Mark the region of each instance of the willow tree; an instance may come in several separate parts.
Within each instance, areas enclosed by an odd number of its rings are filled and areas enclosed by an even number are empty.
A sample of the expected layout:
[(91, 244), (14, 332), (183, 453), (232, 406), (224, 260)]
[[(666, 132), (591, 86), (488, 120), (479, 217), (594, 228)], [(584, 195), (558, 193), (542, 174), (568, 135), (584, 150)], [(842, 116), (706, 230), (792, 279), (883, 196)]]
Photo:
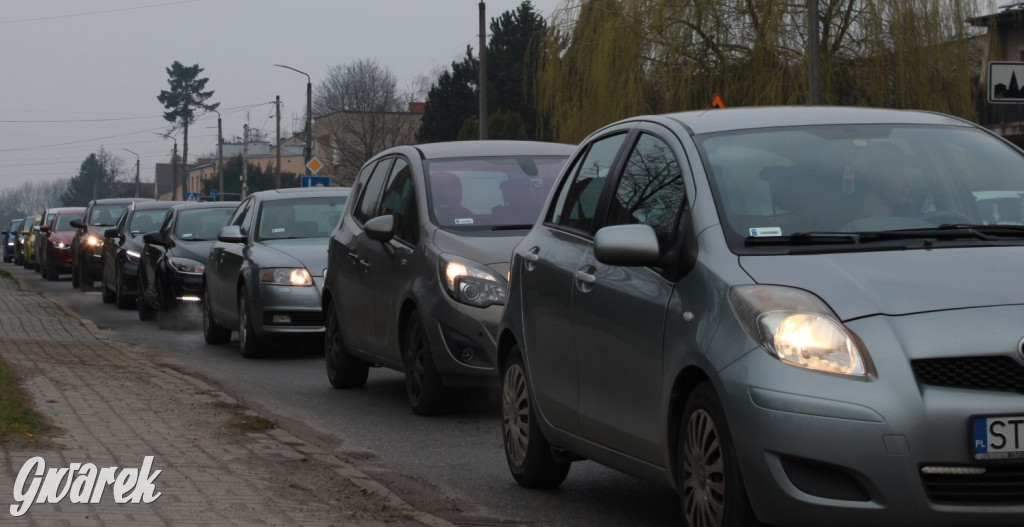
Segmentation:
[[(805, 104), (808, 99), (806, 0), (565, 0), (549, 22), (537, 77), (536, 92), (542, 122), (551, 122), (550, 138), (574, 143), (598, 126), (630, 115), (706, 108), (715, 93), (721, 93), (730, 106)], [(971, 70), (969, 17), (975, 15), (976, 3), (957, 0), (819, 0), (819, 26), (823, 100), (828, 104), (930, 109), (973, 118), (975, 113), (973, 97), (976, 72)]]

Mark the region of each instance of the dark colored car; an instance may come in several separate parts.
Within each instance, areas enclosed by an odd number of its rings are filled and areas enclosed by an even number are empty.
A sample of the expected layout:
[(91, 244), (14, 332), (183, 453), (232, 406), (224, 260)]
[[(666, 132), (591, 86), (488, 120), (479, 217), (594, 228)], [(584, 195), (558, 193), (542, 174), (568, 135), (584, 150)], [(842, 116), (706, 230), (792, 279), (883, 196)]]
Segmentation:
[(327, 258), (327, 244), (331, 230), (337, 225), (350, 192), (350, 188), (312, 187), (255, 192), (241, 203), (212, 246), (203, 278), (203, 328), (206, 342), (212, 344), (228, 343), (232, 330), (239, 330), (239, 343), (243, 357), (252, 357), (263, 353), (264, 339), (283, 336), (322, 338), (324, 329), (320, 295)]
[(366, 381), (368, 365), (377, 364), (405, 373), (408, 402), (415, 413), (425, 415), (446, 411), (453, 386), (496, 385), (495, 341), (508, 285), (506, 277), (512, 249), (533, 225), (573, 145), (526, 141), (466, 141), (397, 147), (383, 151), (365, 164), (355, 182), (360, 194), (331, 238), (323, 298), (326, 321), (325, 350), (328, 379), (335, 388), (361, 387)]
[(144, 246), (143, 235), (157, 230), (162, 223), (169, 208), (180, 202), (176, 201), (140, 201), (131, 203), (120, 216), (115, 226), (104, 231), (103, 245), (102, 300), (106, 303), (115, 303), (119, 309), (128, 309), (134, 307), (138, 294), (138, 273), (140, 257)]
[(170, 208), (158, 230), (143, 235), (144, 244), (139, 265), (139, 298), (137, 306), (140, 320), (150, 320), (155, 316), (161, 329), (169, 328), (179, 307), (198, 306), (203, 292), (203, 274), (211, 248), (219, 232), (237, 208), (239, 202), (229, 201), (213, 202), (190, 202), (177, 204)]
[(3, 261), (6, 263), (15, 262), (15, 257), (16, 241), (22, 225), (24, 222), (24, 218), (12, 219), (7, 230), (3, 231), (3, 247), (4, 245)]
[(42, 269), (42, 259), (45, 258), (44, 250), (46, 246), (46, 239), (48, 235), (49, 229), (55, 215), (59, 207), (50, 207), (44, 210), (39, 228), (38, 233), (32, 240), (33, 247), (33, 251), (35, 258), (34, 270), (41, 273)]
[(86, 208), (83, 220), (73, 223), (77, 231), (72, 242), (72, 286), (84, 291), (90, 289), (95, 281), (102, 279), (103, 271), (102, 259), (103, 255), (102, 249), (104, 232), (107, 228), (113, 227), (127, 206), (135, 201), (154, 201), (149, 198), (109, 198), (90, 201)]
[(54, 281), (58, 280), (60, 274), (68, 274), (71, 269), (71, 260), (70, 245), (75, 233), (75, 229), (70, 222), (82, 219), (85, 207), (63, 207), (48, 209), (46, 214), (52, 218), (49, 223), (40, 227), (38, 259), (38, 264), (42, 277), (48, 280)]

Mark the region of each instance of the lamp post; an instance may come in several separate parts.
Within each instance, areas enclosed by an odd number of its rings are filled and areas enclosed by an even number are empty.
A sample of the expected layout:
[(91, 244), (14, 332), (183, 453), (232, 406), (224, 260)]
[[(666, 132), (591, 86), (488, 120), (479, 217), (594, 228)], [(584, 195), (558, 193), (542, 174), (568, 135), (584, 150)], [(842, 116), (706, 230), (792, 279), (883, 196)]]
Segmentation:
[(311, 170), (308, 166), (312, 156), (313, 142), (311, 113), (312, 115), (312, 86), (310, 76), (306, 73), (286, 65), (276, 64), (274, 66), (285, 68), (299, 73), (307, 77), (307, 100), (306, 133), (306, 145), (304, 159), (306, 167), (306, 172), (307, 176), (312, 176)]
[[(155, 133), (166, 139), (171, 138), (174, 143), (174, 146), (171, 163), (172, 167), (172, 182), (171, 199), (175, 200), (181, 199), (185, 196), (178, 197), (178, 187), (179, 177), (177, 162), (177, 145), (176, 138), (170, 135), (170, 133), (162, 134), (164, 133)], [(155, 193), (159, 194), (159, 188), (157, 184)]]
[(130, 153), (134, 154), (137, 158), (136, 168), (135, 183), (135, 190), (134, 197), (139, 199), (140, 195), (140, 158), (138, 154), (126, 148), (121, 148)]
[(217, 161), (215, 169), (216, 175), (218, 182), (218, 193), (217, 200), (221, 201), (225, 199), (223, 197), (224, 191), (224, 185), (222, 167), (222, 149), (223, 145), (222, 132), (222, 122), (221, 115), (218, 110), (212, 109), (218, 116), (218, 146)]

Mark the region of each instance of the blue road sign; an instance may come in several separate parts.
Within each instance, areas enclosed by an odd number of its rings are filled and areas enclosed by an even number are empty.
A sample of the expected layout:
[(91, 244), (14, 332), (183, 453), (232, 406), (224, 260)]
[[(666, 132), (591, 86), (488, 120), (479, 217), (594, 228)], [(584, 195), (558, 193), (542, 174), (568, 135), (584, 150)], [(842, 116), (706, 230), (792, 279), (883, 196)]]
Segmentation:
[(211, 189), (210, 194), (211, 197), (215, 199), (218, 197), (218, 190), (216, 189)]
[(325, 176), (303, 176), (301, 180), (301, 187), (330, 187), (330, 178)]
[(187, 192), (185, 198), (186, 201), (198, 201), (198, 193), (196, 192)]

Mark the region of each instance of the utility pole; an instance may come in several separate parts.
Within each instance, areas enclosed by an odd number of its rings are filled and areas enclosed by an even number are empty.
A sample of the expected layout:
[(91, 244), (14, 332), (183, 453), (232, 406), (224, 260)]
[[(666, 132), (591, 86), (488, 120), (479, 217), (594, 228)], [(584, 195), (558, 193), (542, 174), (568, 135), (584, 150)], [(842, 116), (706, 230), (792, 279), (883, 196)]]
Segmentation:
[(136, 167), (135, 184), (135, 188), (134, 197), (139, 199), (140, 195), (140, 159), (138, 154), (126, 148), (121, 148), (124, 150), (137, 156), (137, 160)]
[(175, 139), (172, 157), (172, 183), (173, 181), (172, 196), (172, 200), (179, 200), (183, 198), (183, 196), (179, 194), (180, 184), (180, 176), (178, 168), (178, 162), (177, 145)]
[(243, 153), (242, 162), (241, 185), (241, 199), (245, 199), (248, 191), (247, 174), (247, 166), (248, 144), (249, 128), (247, 123), (243, 127)]
[(222, 165), (223, 149), (222, 120), (218, 111), (218, 151), (217, 166), (218, 188), (218, 200), (223, 201), (224, 189), (223, 169)]
[(486, 28), (486, 9), (485, 2), (479, 1), (479, 112), (479, 140), (486, 140), (488, 136), (487, 122), (488, 120), (487, 99), (487, 69)]
[(275, 143), (276, 147), (276, 157), (275, 180), (275, 188), (280, 189), (281, 187), (281, 105), (280, 96), (276, 95), (276, 139)]
[(820, 70), (819, 20), (818, 19), (818, 0), (807, 0), (807, 16), (808, 36), (807, 40), (809, 101), (809, 105), (822, 105), (822, 100)]
[(307, 98), (306, 121), (306, 145), (305, 149), (304, 162), (306, 166), (306, 176), (313, 176), (312, 170), (308, 166), (313, 154), (313, 141), (312, 118), (312, 90), (311, 77), (306, 73), (290, 66), (279, 64), (275, 64), (275, 66), (285, 68), (299, 73), (307, 77), (307, 87), (306, 92)]

